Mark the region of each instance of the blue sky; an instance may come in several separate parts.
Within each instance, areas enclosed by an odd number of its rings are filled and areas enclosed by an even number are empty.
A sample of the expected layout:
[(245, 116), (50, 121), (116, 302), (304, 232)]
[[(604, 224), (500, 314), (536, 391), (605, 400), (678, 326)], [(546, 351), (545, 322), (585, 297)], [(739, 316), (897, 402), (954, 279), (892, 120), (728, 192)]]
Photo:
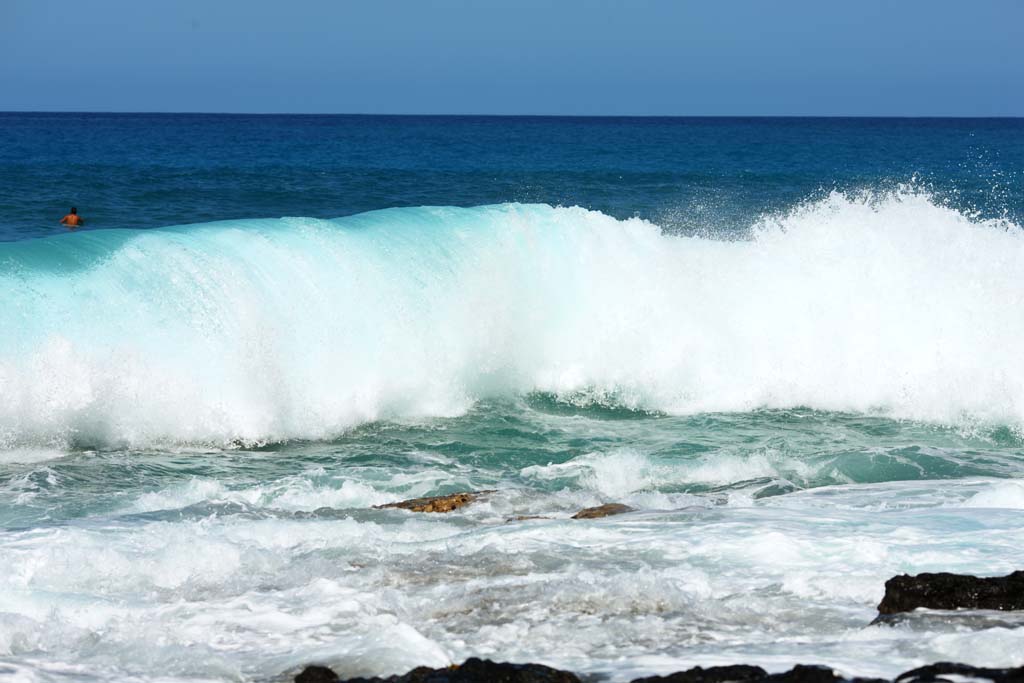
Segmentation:
[(1024, 115), (1024, 0), (851, 0), (839, 2), (794, 0), (562, 0), (289, 0), (0, 0), (0, 110), (554, 114), (615, 115)]

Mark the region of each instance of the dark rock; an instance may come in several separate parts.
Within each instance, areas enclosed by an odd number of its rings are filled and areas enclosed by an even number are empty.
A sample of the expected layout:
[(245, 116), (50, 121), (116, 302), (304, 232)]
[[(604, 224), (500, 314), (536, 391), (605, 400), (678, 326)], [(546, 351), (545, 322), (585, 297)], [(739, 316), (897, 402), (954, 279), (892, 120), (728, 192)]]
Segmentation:
[(420, 678), (428, 673), (436, 671), (427, 667), (418, 667), (401, 676), (396, 675), (384, 678), (378, 677), (369, 677), (371, 678), (360, 677), (345, 679), (338, 683), (394, 683), (400, 681), (404, 682), (409, 681), (420, 681), (426, 679)]
[(416, 512), (434, 512), (439, 513), (448, 512), (460, 508), (473, 502), (483, 495), (494, 492), (492, 489), (478, 492), (462, 492), (441, 496), (419, 498), (375, 506), (376, 509), (395, 508), (410, 510)]
[(454, 666), (438, 669), (419, 667), (403, 675), (384, 678), (359, 678), (349, 679), (343, 683), (580, 683), (580, 679), (573, 673), (559, 670), (537, 664), (523, 664), (497, 663), (470, 657), (460, 666)]
[(334, 671), (327, 667), (316, 665), (308, 666), (294, 678), (295, 683), (337, 683), (338, 677)]
[(881, 679), (864, 679), (858, 678), (848, 679), (838, 675), (829, 667), (808, 665), (797, 665), (788, 671), (770, 675), (761, 667), (745, 665), (734, 665), (706, 668), (696, 667), (687, 671), (674, 673), (667, 676), (657, 676), (648, 678), (636, 679), (631, 683), (889, 683)]
[[(582, 683), (575, 674), (537, 664), (513, 664), (470, 658), (462, 664), (438, 669), (419, 667), (405, 674), (387, 677), (353, 678), (340, 681), (331, 669), (321, 666), (309, 666), (294, 678), (295, 683)], [(746, 665), (698, 667), (664, 676), (657, 676), (634, 679), (631, 683), (889, 683), (883, 679), (845, 678), (826, 666), (797, 665), (787, 672), (768, 674), (761, 667)], [(991, 681), (995, 683), (1024, 683), (1024, 667), (1001, 669), (985, 668), (956, 663), (942, 662), (908, 671), (896, 677), (894, 683), (953, 683), (964, 678)]]
[(844, 680), (840, 677), (830, 668), (818, 665), (797, 665), (788, 671), (770, 675), (760, 680), (776, 683), (833, 683)]
[(895, 679), (896, 683), (951, 683), (959, 677), (990, 680), (996, 683), (1024, 683), (1024, 667), (1001, 669), (982, 668), (958, 663), (942, 662), (918, 668), (901, 674)]
[(634, 679), (631, 683), (726, 683), (754, 681), (765, 678), (768, 673), (760, 667), (745, 665), (733, 665), (731, 666), (719, 666), (704, 668), (698, 666), (683, 672), (678, 672), (664, 676), (655, 676), (638, 679)]
[(623, 504), (612, 503), (584, 509), (572, 516), (572, 519), (589, 519), (600, 518), (624, 513), (633, 511), (635, 509)]
[(831, 668), (811, 665), (796, 665), (789, 671), (770, 675), (762, 680), (767, 683), (834, 683), (842, 681), (853, 683), (888, 683), (882, 679), (858, 678), (845, 678), (836, 674)]
[(957, 609), (1024, 610), (1024, 571), (1016, 571), (1004, 577), (979, 578), (974, 576), (948, 573), (924, 573), (914, 576), (902, 575), (891, 578), (885, 583), (885, 594), (878, 607), (879, 613), (884, 615), (910, 611), (920, 607), (932, 609)]

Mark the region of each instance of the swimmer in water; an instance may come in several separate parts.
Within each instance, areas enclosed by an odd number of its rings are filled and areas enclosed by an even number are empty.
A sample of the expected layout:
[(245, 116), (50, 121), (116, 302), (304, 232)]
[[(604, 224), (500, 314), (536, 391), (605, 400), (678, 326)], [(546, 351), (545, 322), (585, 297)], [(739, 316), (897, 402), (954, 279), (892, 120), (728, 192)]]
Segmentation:
[(69, 214), (68, 214), (61, 219), (61, 224), (65, 225), (71, 230), (78, 228), (84, 224), (84, 219), (77, 215), (77, 207), (71, 207)]

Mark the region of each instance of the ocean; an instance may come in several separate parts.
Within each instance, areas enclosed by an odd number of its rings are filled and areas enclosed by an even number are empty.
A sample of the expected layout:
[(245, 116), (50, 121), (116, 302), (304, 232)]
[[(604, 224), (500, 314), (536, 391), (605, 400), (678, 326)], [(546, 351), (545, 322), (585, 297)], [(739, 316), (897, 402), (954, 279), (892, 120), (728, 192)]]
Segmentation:
[[(885, 581), (896, 574), (941, 571), (1000, 576), (1024, 564), (1024, 119), (833, 119), (256, 116), (0, 113), (0, 679), (22, 682), (286, 681), (307, 663), (325, 663), (344, 676), (390, 674), (477, 657), (549, 664), (615, 683), (694, 667), (748, 662), (778, 672), (798, 663), (828, 665), (846, 675), (891, 677), (914, 666), (945, 660), (987, 666), (1024, 666), (1024, 618), (1018, 613), (925, 611), (873, 625)], [(414, 497), (494, 489), (475, 503), (444, 515), (374, 507)], [(634, 511), (602, 519), (571, 519), (582, 507), (622, 503)], [(73, 204), (86, 224), (72, 233), (58, 223)]]

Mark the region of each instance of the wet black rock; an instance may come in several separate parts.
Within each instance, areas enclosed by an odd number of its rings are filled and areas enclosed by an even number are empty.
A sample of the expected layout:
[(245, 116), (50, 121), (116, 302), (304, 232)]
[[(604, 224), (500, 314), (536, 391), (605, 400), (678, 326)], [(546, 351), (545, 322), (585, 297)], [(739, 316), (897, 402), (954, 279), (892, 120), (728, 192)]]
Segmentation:
[(332, 669), (322, 666), (312, 665), (307, 667), (294, 678), (295, 683), (337, 683), (338, 677)]
[(845, 680), (828, 667), (816, 665), (797, 665), (788, 671), (770, 675), (758, 680), (761, 681), (771, 681), (775, 683), (835, 683)]
[[(437, 669), (419, 667), (405, 674), (386, 677), (339, 679), (331, 669), (321, 666), (309, 666), (295, 678), (295, 683), (581, 683), (581, 679), (572, 673), (537, 664), (513, 664), (470, 658), (460, 665)], [(634, 679), (631, 683), (890, 683), (882, 679), (842, 677), (829, 667), (810, 665), (797, 665), (788, 671), (769, 675), (762, 667), (746, 665), (698, 667), (664, 676), (656, 676)], [(893, 683), (957, 683), (967, 679), (997, 683), (1024, 683), (1024, 667), (1001, 669), (985, 668), (956, 663), (942, 662), (908, 671), (898, 676)]]
[(1004, 577), (979, 578), (974, 576), (948, 573), (924, 573), (914, 576), (902, 575), (891, 578), (885, 583), (885, 594), (877, 609), (881, 615), (912, 611), (917, 608), (946, 609), (1024, 610), (1024, 571), (1016, 571)]
[(887, 683), (882, 679), (860, 678), (846, 678), (838, 675), (830, 668), (822, 666), (808, 665), (797, 665), (789, 671), (770, 675), (760, 680), (772, 683), (836, 683), (842, 681), (853, 683)]
[(438, 669), (419, 667), (403, 675), (384, 678), (358, 678), (348, 679), (343, 683), (580, 683), (580, 679), (573, 673), (559, 670), (537, 664), (519, 664), (501, 663), (475, 658), (469, 658), (462, 665)]
[(1024, 667), (997, 669), (977, 667), (956, 663), (943, 662), (922, 667), (903, 673), (896, 678), (896, 683), (949, 683), (966, 678), (978, 680), (989, 680), (995, 683), (1024, 683)]
[(631, 683), (889, 683), (881, 679), (844, 678), (828, 667), (812, 665), (796, 665), (789, 671), (773, 674), (769, 674), (761, 667), (746, 665), (735, 665), (704, 668), (698, 667), (685, 671), (663, 676), (636, 679)]
[(667, 675), (636, 679), (631, 683), (736, 683), (761, 680), (767, 676), (767, 672), (760, 667), (745, 665), (734, 665), (730, 666), (719, 666), (704, 668), (698, 666), (688, 670)]

